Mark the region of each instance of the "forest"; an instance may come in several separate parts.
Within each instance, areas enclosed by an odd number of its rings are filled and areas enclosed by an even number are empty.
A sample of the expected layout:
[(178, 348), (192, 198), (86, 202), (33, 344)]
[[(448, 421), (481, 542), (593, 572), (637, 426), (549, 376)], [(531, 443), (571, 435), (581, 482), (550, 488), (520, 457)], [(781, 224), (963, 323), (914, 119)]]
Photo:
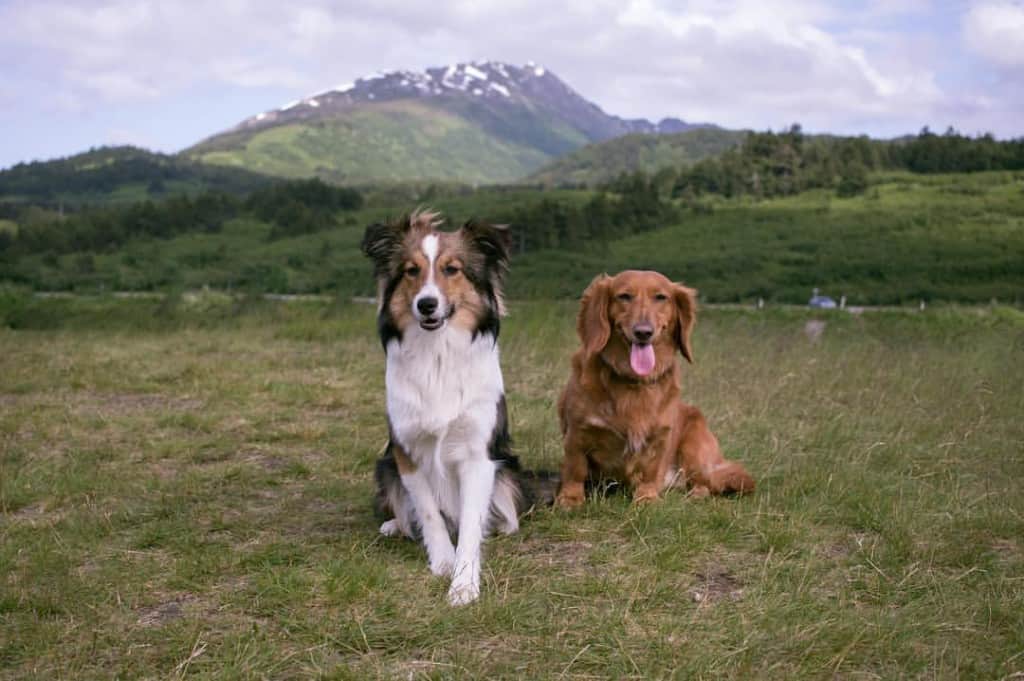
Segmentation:
[(951, 128), (940, 136), (925, 128), (915, 137), (891, 141), (873, 140), (867, 137), (807, 137), (798, 124), (783, 132), (750, 133), (741, 145), (718, 156), (700, 161), (686, 168), (676, 169), (671, 195), (680, 198), (690, 198), (704, 194), (763, 197), (785, 196), (820, 188), (834, 189), (839, 196), (852, 196), (865, 192), (869, 185), (869, 173), (886, 170), (926, 174), (974, 172), (996, 170), (1024, 170), (1024, 139), (997, 141), (990, 134), (974, 138), (961, 135)]
[[(866, 138), (808, 136), (794, 126), (781, 132), (750, 133), (740, 145), (718, 157), (650, 173), (625, 173), (597, 187), (545, 188), (536, 185), (471, 187), (463, 185), (392, 186), (356, 189), (307, 180), (263, 182), (247, 192), (198, 189), (127, 203), (109, 202), (54, 208), (26, 201), (0, 200), (0, 282), (46, 291), (147, 290), (202, 286), (280, 293), (371, 293), (370, 280), (357, 248), (363, 226), (425, 205), (446, 212), (453, 227), (470, 216), (510, 225), (518, 272), (528, 273), (513, 283), (513, 295), (571, 297), (598, 271), (648, 266), (691, 281), (711, 299), (800, 301), (814, 285), (841, 289), (855, 302), (1019, 300), (1024, 287), (1024, 141), (923, 132), (915, 137), (886, 142)], [(145, 173), (129, 177), (134, 186), (144, 185)]]

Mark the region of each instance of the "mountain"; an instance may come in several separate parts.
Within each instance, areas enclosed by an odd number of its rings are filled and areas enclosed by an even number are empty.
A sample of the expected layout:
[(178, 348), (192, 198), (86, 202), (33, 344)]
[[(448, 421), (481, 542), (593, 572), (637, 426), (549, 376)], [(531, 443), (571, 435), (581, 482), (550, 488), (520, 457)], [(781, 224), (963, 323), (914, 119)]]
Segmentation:
[(701, 127), (674, 134), (632, 134), (589, 145), (553, 161), (526, 178), (524, 182), (543, 184), (549, 186), (594, 185), (610, 181), (621, 174), (640, 170), (652, 174), (665, 167), (678, 167), (720, 154), (741, 143), (748, 133), (712, 127)]
[(655, 123), (642, 119), (624, 119), (606, 113), (574, 91), (552, 72), (531, 62), (521, 67), (490, 61), (449, 65), (420, 72), (402, 71), (376, 74), (250, 117), (231, 129), (214, 136), (183, 152), (186, 156), (208, 163), (242, 167), (264, 173), (291, 177), (317, 175), (329, 180), (353, 183), (430, 180), (482, 183), (513, 181), (535, 171), (553, 159), (591, 143), (634, 133), (670, 133), (699, 127), (674, 118)]
[(94, 203), (127, 202), (161, 198), (165, 195), (213, 190), (242, 195), (269, 182), (270, 178), (239, 168), (227, 168), (203, 164), (182, 157), (157, 153), (131, 146), (97, 147), (67, 158), (18, 164), (0, 172), (0, 202), (74, 206)]

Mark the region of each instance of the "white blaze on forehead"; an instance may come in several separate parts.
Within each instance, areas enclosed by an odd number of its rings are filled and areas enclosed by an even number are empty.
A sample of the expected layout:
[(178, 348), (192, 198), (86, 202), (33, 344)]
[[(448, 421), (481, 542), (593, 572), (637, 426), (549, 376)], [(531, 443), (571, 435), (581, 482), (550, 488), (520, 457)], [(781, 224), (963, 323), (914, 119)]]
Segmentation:
[(414, 316), (419, 317), (419, 312), (417, 306), (418, 301), (425, 297), (432, 297), (438, 299), (438, 307), (442, 312), (446, 308), (447, 302), (443, 294), (435, 282), (435, 275), (434, 270), (439, 248), (439, 240), (437, 234), (431, 234), (424, 237), (421, 243), (421, 249), (428, 259), (427, 279), (424, 285), (416, 295), (413, 302)]
[(421, 244), (421, 248), (428, 258), (432, 270), (438, 251), (438, 237), (434, 234), (430, 234), (423, 238)]

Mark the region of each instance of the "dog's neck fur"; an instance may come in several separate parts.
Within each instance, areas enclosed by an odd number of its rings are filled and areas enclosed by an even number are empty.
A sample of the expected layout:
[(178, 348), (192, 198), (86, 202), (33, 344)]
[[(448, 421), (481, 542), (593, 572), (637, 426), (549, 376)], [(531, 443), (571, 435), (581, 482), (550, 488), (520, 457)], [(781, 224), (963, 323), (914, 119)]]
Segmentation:
[[(416, 450), (414, 443), (422, 432), (443, 436), (449, 426), (466, 412), (483, 406), (485, 411), (491, 411), (503, 392), (498, 346), (493, 336), (487, 334), (473, 338), (469, 331), (450, 327), (436, 331), (426, 331), (413, 327), (407, 330), (403, 341), (393, 340), (387, 346), (386, 377), (388, 412), (398, 439), (412, 450)], [(493, 421), (493, 413), (486, 416)]]

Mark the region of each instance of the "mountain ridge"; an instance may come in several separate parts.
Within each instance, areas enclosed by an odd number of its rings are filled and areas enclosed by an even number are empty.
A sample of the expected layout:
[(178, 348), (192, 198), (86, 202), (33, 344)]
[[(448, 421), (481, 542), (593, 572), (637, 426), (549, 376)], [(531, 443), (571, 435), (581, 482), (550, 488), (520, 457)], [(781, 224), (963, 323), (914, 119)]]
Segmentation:
[(476, 61), (429, 68), (421, 72), (405, 70), (377, 73), (289, 103), (277, 109), (261, 112), (184, 150), (183, 154), (209, 163), (238, 166), (257, 171), (288, 176), (317, 175), (328, 180), (355, 183), (415, 181), (506, 182), (523, 178), (553, 159), (592, 143), (636, 133), (657, 134), (715, 126), (667, 117), (656, 123), (643, 119), (626, 119), (611, 115), (579, 94), (550, 70), (532, 62), (519, 66), (493, 61)]
[[(503, 98), (512, 100), (535, 99), (539, 93), (550, 98), (557, 93), (589, 113), (598, 113), (610, 120), (603, 126), (590, 128), (594, 137), (605, 139), (623, 134), (640, 133), (654, 134), (677, 133), (699, 127), (717, 127), (706, 123), (688, 123), (676, 117), (666, 117), (657, 122), (641, 118), (627, 119), (605, 113), (599, 106), (582, 97), (550, 70), (533, 62), (518, 66), (498, 61), (458, 62), (444, 67), (429, 67), (422, 71), (403, 70), (381, 71), (288, 103), (278, 109), (261, 112), (244, 120), (224, 133), (245, 131), (296, 120), (301, 120), (360, 103), (378, 102), (413, 97), (442, 97), (460, 92), (487, 99)], [(567, 113), (579, 113), (576, 106), (565, 106)]]

